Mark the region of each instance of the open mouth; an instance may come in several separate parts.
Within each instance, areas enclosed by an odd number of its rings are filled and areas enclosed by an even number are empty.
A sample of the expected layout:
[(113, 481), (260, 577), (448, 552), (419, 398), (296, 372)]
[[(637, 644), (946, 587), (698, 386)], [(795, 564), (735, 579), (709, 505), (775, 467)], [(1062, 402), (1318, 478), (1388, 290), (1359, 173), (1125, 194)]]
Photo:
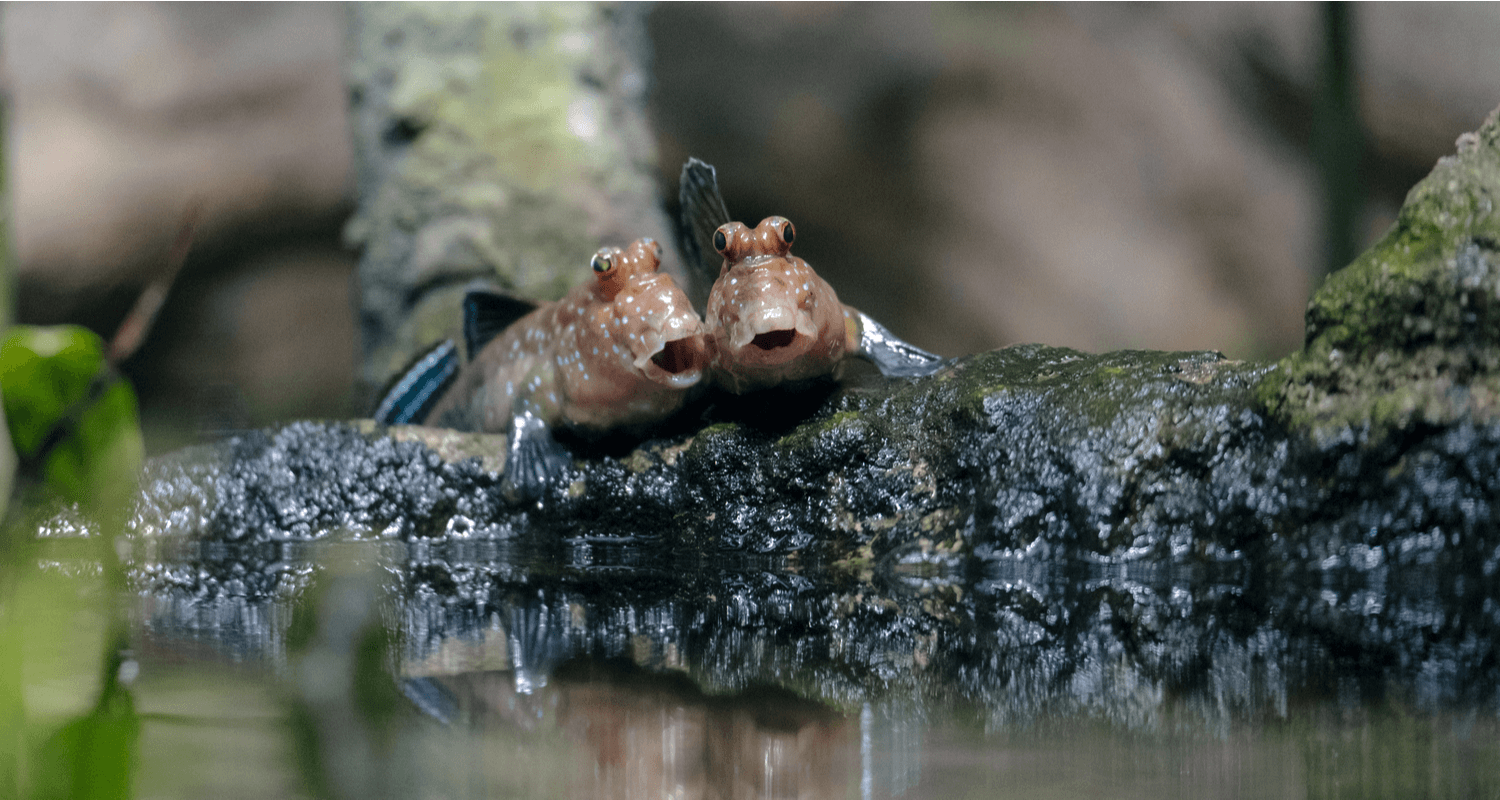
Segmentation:
[(695, 351), (689, 338), (685, 338), (667, 342), (660, 351), (651, 357), (651, 361), (667, 373), (675, 375), (696, 367)]
[(796, 340), (797, 332), (793, 329), (771, 330), (752, 337), (751, 344), (761, 350), (768, 351), (789, 346)]

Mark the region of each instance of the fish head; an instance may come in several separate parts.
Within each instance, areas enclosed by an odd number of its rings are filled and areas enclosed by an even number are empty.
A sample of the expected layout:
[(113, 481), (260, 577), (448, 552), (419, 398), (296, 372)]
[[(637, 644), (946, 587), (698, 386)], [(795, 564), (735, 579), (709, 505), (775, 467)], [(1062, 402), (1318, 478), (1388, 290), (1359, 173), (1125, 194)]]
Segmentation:
[(737, 222), (726, 223), (715, 232), (713, 244), (726, 259), (708, 303), (708, 324), (722, 360), (753, 367), (772, 367), (799, 359), (820, 346), (825, 335), (825, 316), (842, 309), (832, 291), (805, 261), (789, 254), (796, 235), (793, 224), (781, 216), (767, 217), (753, 229)]
[(608, 306), (604, 311), (611, 336), (623, 350), (622, 356), (639, 375), (668, 387), (685, 389), (700, 381), (708, 362), (708, 350), (701, 321), (684, 292), (670, 276), (659, 272), (662, 250), (661, 245), (649, 238), (641, 238), (623, 248), (603, 248), (594, 257), (594, 269), (599, 281), (600, 297)]

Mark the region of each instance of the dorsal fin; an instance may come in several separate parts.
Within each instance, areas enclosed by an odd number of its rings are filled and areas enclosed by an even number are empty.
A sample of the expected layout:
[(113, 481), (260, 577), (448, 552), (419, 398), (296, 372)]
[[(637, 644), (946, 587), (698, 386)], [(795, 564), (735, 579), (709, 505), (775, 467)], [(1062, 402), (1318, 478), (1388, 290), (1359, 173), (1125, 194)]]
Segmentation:
[(372, 415), (377, 422), (384, 424), (405, 424), (422, 422), (440, 397), (457, 376), (460, 365), (456, 346), (450, 340), (445, 340), (419, 356), (390, 386)]
[(691, 156), (682, 169), (679, 182), (679, 242), (691, 284), (687, 288), (696, 307), (701, 311), (705, 306), (710, 289), (719, 275), (724, 260), (713, 247), (713, 235), (717, 228), (731, 220), (718, 185), (714, 167)]
[(472, 361), (486, 344), (519, 319), (537, 308), (535, 303), (491, 289), (475, 287), (468, 290), (463, 301), (463, 331), (468, 359)]

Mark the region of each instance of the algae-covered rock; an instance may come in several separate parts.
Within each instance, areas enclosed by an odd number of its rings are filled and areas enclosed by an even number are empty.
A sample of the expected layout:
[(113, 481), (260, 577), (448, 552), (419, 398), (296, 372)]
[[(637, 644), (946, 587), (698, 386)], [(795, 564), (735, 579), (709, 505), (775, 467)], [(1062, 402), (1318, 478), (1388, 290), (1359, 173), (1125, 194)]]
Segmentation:
[(1395, 224), (1380, 242), (1344, 269), (1332, 274), (1308, 304), (1305, 348), (1283, 360), (1261, 390), (1275, 416), (1300, 430), (1314, 430), (1322, 439), (1349, 437), (1349, 428), (1366, 429), (1376, 439), (1421, 425), (1444, 426), (1461, 422), (1486, 423), (1496, 419), (1500, 398), (1500, 170), (1500, 117), (1493, 113), (1477, 133), (1460, 136), (1457, 155), (1442, 158), (1431, 174), (1411, 190)]

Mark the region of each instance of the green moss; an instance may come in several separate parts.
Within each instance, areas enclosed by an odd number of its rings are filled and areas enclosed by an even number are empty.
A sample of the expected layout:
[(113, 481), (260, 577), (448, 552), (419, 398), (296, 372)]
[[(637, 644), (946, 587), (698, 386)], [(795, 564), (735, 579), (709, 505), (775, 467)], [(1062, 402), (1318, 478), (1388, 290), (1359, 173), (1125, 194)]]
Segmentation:
[(633, 473), (642, 473), (652, 468), (656, 463), (653, 458), (644, 451), (637, 449), (625, 458), (623, 462), (627, 470)]
[(709, 425), (696, 432), (688, 443), (683, 455), (689, 458), (699, 458), (724, 446), (731, 444), (732, 440), (740, 436), (742, 432), (741, 426), (735, 423), (723, 422)]
[(700, 429), (695, 436), (695, 440), (703, 440), (710, 437), (723, 435), (731, 433), (737, 433), (740, 427), (738, 424), (730, 422), (721, 422), (712, 424)]
[(1500, 349), (1500, 145), (1500, 122), (1493, 114), (1478, 133), (1461, 138), (1458, 155), (1442, 159), (1429, 176), (1412, 189), (1395, 224), (1382, 240), (1344, 269), (1330, 276), (1308, 305), (1305, 348), (1285, 358), (1257, 387), (1257, 398), (1275, 415), (1294, 428), (1330, 431), (1351, 425), (1368, 426), (1380, 433), (1416, 423), (1447, 424), (1461, 418), (1494, 419)]
[[(1009, 392), (1050, 392), (1077, 415), (1079, 422), (1098, 427), (1108, 426), (1121, 414), (1185, 384), (1210, 384), (1224, 369), (1239, 369), (1242, 363), (1228, 361), (1216, 352), (1119, 351), (1102, 354), (1088, 354), (1065, 348), (1022, 345), (977, 355), (965, 360), (956, 378), (954, 404), (966, 414), (986, 415), (986, 403)], [(927, 403), (931, 399), (918, 394), (912, 399)], [(1264, 369), (1258, 365), (1249, 365), (1249, 369)]]
[(871, 423), (861, 414), (853, 411), (842, 411), (825, 418), (816, 420), (802, 425), (776, 442), (777, 449), (792, 452), (796, 452), (817, 446), (823, 437), (842, 428), (852, 428), (856, 434), (864, 434)]

